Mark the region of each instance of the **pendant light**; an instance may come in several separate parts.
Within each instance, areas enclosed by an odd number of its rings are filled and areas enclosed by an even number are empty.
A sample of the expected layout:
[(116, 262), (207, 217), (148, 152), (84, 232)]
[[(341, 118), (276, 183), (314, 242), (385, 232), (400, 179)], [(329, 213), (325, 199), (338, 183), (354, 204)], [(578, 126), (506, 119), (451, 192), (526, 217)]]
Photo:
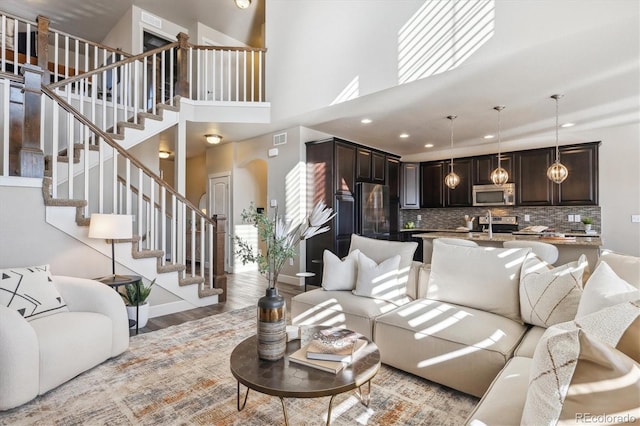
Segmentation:
[(561, 94), (556, 94), (551, 96), (552, 99), (555, 99), (556, 103), (556, 145), (555, 162), (547, 170), (547, 177), (552, 181), (557, 184), (561, 184), (568, 176), (568, 170), (564, 165), (560, 163), (559, 144), (559, 138), (558, 134), (559, 130), (558, 119), (558, 100), (564, 96)]
[(505, 109), (505, 106), (496, 106), (492, 109), (498, 111), (498, 164), (497, 168), (492, 171), (490, 175), (491, 181), (496, 185), (501, 186), (507, 183), (509, 177), (508, 173), (505, 169), (501, 167), (501, 111)]
[(447, 117), (451, 123), (450, 137), (451, 141), (451, 154), (450, 171), (445, 177), (444, 181), (446, 186), (451, 189), (455, 189), (460, 182), (460, 177), (454, 172), (453, 151), (453, 123), (457, 116), (451, 115)]

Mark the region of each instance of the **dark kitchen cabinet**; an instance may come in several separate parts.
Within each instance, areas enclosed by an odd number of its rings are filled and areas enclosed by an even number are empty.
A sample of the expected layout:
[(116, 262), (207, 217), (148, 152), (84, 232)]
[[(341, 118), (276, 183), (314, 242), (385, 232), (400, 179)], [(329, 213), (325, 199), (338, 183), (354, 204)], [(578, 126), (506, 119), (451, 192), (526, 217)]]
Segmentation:
[(416, 209), (420, 208), (420, 163), (401, 163), (401, 192), (400, 207), (404, 209)]
[(371, 157), (371, 165), (372, 169), (371, 178), (374, 183), (385, 184), (386, 161), (386, 157), (384, 154), (376, 152), (372, 152)]
[(356, 171), (356, 178), (358, 182), (362, 181), (367, 182), (371, 181), (372, 175), (372, 151), (364, 148), (357, 148)]
[[(335, 170), (336, 172), (334, 189), (336, 193), (343, 194), (349, 194), (353, 195), (355, 192), (355, 174), (356, 148), (352, 145), (336, 142), (335, 145), (335, 154), (332, 146), (327, 145), (326, 147), (316, 148), (317, 150), (326, 151), (326, 155), (330, 156), (332, 163), (335, 157)], [(309, 148), (307, 148), (307, 159), (309, 162)], [(327, 193), (332, 194), (333, 190)], [(314, 147), (317, 145), (309, 145)]]
[(441, 161), (435, 162), (420, 163), (420, 207), (425, 208), (444, 207), (444, 185), (443, 181), (447, 171), (448, 164)]
[[(460, 178), (460, 183), (453, 190), (445, 186), (446, 194), (446, 201), (445, 205), (448, 207), (467, 207), (472, 205), (472, 158), (465, 158), (454, 160), (454, 171)], [(447, 174), (449, 171), (449, 164), (447, 164)], [(442, 183), (444, 186), (444, 177)]]
[(554, 204), (559, 205), (598, 205), (598, 154), (599, 142), (586, 144), (560, 147), (560, 161), (568, 168), (568, 176), (566, 180), (556, 187)]
[(407, 230), (401, 232), (402, 236), (401, 241), (406, 242), (417, 242), (418, 246), (414, 254), (413, 260), (419, 262), (423, 262), (423, 242), (421, 238), (414, 238), (414, 235), (424, 233), (424, 231), (418, 231), (420, 230), (412, 231), (405, 231)]
[[(399, 177), (399, 158), (391, 154), (373, 150), (338, 138), (331, 138), (306, 143), (308, 205), (314, 205), (321, 199), (337, 213), (329, 225), (331, 230), (306, 241), (306, 271), (315, 273), (315, 276), (307, 278), (307, 285), (321, 285), (323, 266), (322, 262), (324, 250), (329, 250), (340, 257), (346, 256), (350, 245), (351, 235), (356, 232), (356, 182), (371, 182), (375, 179), (377, 183), (390, 185), (390, 214), (391, 232), (398, 233)], [(383, 169), (374, 171), (374, 167)]]
[[(490, 177), (492, 171), (498, 167), (497, 153), (492, 155), (489, 155), (473, 157), (473, 185), (493, 184)], [(514, 153), (503, 153), (501, 156), (501, 167), (505, 169), (509, 176), (508, 182), (511, 183), (515, 181), (514, 172)]]
[(389, 188), (390, 216), (390, 234), (397, 234), (400, 226), (399, 221), (400, 197), (400, 163), (399, 159), (391, 157), (386, 157), (385, 161), (386, 163), (386, 174), (387, 184)]
[(547, 169), (552, 163), (554, 159), (554, 148), (539, 149), (515, 152), (516, 168), (516, 199), (517, 205), (553, 205), (553, 200), (554, 190), (553, 185), (556, 185), (548, 179), (546, 173)]

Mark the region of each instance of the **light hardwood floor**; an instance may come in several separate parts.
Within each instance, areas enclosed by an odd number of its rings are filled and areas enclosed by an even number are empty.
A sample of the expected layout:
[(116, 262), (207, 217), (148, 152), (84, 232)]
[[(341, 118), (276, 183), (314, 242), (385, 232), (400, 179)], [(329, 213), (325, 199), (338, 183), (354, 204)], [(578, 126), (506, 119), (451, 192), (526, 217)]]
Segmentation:
[[(146, 326), (138, 331), (141, 333), (150, 332), (171, 326), (217, 314), (250, 306), (256, 306), (257, 302), (260, 297), (264, 296), (267, 284), (266, 280), (256, 272), (245, 272), (234, 274), (228, 274), (227, 283), (227, 301), (223, 303), (199, 308), (159, 317), (150, 318)], [(304, 291), (304, 287), (283, 283), (277, 285), (279, 292), (285, 299), (289, 318), (291, 298), (296, 295)], [(316, 287), (307, 287), (310, 289)]]

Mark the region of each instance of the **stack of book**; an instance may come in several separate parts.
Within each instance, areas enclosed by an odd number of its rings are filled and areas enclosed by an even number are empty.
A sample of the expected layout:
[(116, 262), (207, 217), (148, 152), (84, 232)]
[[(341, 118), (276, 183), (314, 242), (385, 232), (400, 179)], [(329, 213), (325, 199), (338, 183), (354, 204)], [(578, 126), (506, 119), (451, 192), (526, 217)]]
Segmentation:
[(359, 338), (362, 337), (358, 333), (344, 329), (331, 328), (317, 332), (311, 341), (300, 349), (289, 356), (290, 361), (336, 374), (352, 361), (359, 351), (360, 351), (367, 345), (367, 341)]

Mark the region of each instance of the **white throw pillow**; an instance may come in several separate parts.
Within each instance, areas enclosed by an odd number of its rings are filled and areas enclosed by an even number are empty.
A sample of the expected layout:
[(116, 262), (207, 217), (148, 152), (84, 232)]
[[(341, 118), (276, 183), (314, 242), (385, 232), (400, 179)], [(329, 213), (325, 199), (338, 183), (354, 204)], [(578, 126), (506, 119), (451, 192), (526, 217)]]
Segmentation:
[(605, 261), (618, 276), (633, 286), (640, 289), (640, 257), (625, 255), (613, 252), (609, 250), (604, 250), (601, 255), (599, 260), (600, 262)]
[(521, 322), (518, 289), (520, 270), (523, 262), (530, 249), (509, 249), (489, 247), (467, 247), (443, 243), (436, 239), (433, 243), (433, 253), (426, 298), (430, 299), (479, 309), (490, 312)]
[(579, 260), (554, 268), (549, 268), (548, 264), (533, 254), (529, 254), (522, 267), (520, 278), (520, 307), (522, 318), (526, 323), (546, 327), (563, 322), (569, 321), (575, 318), (579, 303), (583, 290), (583, 275), (588, 266), (586, 255), (581, 255)]
[(586, 283), (584, 289), (577, 311), (576, 318), (591, 314), (605, 308), (627, 301), (631, 301), (640, 299), (640, 291), (619, 277), (605, 261), (601, 261)]
[(389, 258), (395, 255), (400, 255), (400, 262), (398, 270), (398, 282), (400, 285), (400, 289), (407, 287), (414, 254), (418, 246), (418, 242), (400, 242), (374, 239), (352, 234), (349, 253), (357, 249), (365, 255), (377, 263), (380, 263)]
[(408, 302), (406, 295), (406, 285), (399, 285), (397, 275), (400, 262), (400, 256), (396, 255), (378, 264), (361, 252), (358, 255), (358, 269), (356, 286), (352, 293), (355, 295), (385, 300), (400, 305)]
[(20, 315), (29, 321), (35, 319), (61, 312), (68, 312), (68, 308), (54, 285), (48, 265), (29, 267), (5, 269), (0, 269), (0, 305), (16, 310)]
[(355, 250), (342, 260), (328, 250), (324, 250), (323, 255), (323, 265), (322, 288), (325, 290), (346, 290), (350, 291), (355, 288), (357, 275), (357, 267), (359, 250)]
[(579, 327), (573, 327), (567, 330), (554, 326), (548, 329), (542, 337), (536, 348), (532, 362), (526, 399), (521, 420), (521, 425), (558, 425), (563, 424), (589, 423), (589, 417), (579, 417), (589, 415), (592, 419), (600, 416), (618, 418), (614, 423), (624, 423), (623, 417), (637, 412), (640, 389), (639, 366), (634, 360)]

